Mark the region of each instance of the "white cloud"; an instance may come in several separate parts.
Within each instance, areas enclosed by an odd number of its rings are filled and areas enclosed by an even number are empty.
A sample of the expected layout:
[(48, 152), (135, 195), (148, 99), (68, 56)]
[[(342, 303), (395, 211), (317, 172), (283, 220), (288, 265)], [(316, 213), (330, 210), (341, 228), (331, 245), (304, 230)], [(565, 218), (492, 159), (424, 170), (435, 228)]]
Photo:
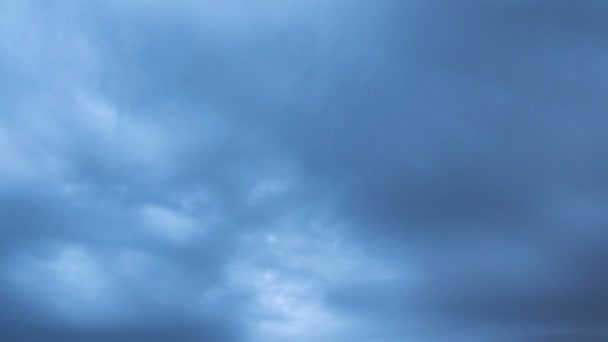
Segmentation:
[(356, 279), (360, 280), (385, 278), (389, 272), (388, 267), (358, 252), (346, 242), (339, 239), (332, 232), (336, 227), (326, 226), (324, 231), (317, 231), (313, 228), (320, 222), (315, 222), (312, 230), (306, 228), (291, 230), (287, 232), (269, 231), (246, 236), (242, 251), (237, 260), (227, 267), (226, 286), (220, 291), (215, 291), (214, 295), (224, 295), (232, 291), (242, 291), (251, 295), (252, 300), (249, 304), (247, 318), (255, 341), (286, 341), (337, 340), (347, 335), (352, 323), (349, 318), (334, 310), (323, 301), (324, 291), (331, 286)]
[(75, 323), (98, 322), (99, 319), (118, 312), (119, 306), (115, 299), (114, 284), (112, 274), (106, 270), (104, 266), (96, 256), (86, 248), (79, 246), (64, 245), (48, 254), (38, 255), (22, 255), (17, 258), (11, 268), (8, 277), (18, 291), (21, 291), (35, 297), (38, 302), (46, 305), (46, 310), (64, 320)]
[(200, 227), (194, 219), (190, 217), (171, 209), (155, 205), (146, 205), (141, 210), (142, 219), (147, 230), (151, 233), (155, 235), (174, 242), (185, 242), (196, 234), (200, 234), (202, 232)]
[(64, 249), (52, 260), (44, 264), (44, 268), (48, 271), (53, 281), (79, 299), (89, 300), (98, 298), (103, 295), (109, 284), (109, 277), (102, 271), (95, 258), (83, 248), (73, 247), (69, 247)]

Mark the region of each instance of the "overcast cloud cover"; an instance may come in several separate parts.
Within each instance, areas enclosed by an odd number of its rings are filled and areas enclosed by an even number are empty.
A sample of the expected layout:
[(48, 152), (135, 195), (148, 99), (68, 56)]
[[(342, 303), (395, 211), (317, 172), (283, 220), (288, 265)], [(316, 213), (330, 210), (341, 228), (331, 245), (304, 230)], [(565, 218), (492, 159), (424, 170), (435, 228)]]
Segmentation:
[(82, 1), (0, 0), (0, 341), (326, 341), (331, 342), (494, 341), (608, 341), (608, 2), (601, 0), (287, 0)]

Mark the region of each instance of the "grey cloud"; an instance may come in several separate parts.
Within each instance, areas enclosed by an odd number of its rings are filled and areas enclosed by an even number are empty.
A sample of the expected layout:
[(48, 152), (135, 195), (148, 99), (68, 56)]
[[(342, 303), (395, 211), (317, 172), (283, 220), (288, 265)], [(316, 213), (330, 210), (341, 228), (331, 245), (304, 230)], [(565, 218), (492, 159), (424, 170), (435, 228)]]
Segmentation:
[(608, 8), (600, 1), (398, 1), (332, 1), (233, 1), (221, 2), (97, 2), (86, 5), (66, 2), (7, 2), (2, 5), (0, 80), (0, 223), (1, 229), (0, 326), (6, 339), (119, 340), (299, 341), (416, 340), (444, 341), (602, 339), (606, 314), (605, 240), (606, 167), (603, 111), (607, 78), (604, 15)]

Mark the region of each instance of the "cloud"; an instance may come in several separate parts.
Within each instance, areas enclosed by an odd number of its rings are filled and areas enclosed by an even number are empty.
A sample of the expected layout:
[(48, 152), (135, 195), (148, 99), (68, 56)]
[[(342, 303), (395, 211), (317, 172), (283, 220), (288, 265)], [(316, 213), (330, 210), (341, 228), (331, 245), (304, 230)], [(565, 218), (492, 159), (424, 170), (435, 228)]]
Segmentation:
[(228, 1), (181, 2), (107, 1), (94, 3), (11, 1), (0, 3), (0, 238), (0, 338), (9, 340), (310, 341), (449, 341), (603, 339), (606, 323), (605, 230), (607, 197), (604, 118), (608, 50), (604, 47), (606, 5), (601, 1), (436, 1)]

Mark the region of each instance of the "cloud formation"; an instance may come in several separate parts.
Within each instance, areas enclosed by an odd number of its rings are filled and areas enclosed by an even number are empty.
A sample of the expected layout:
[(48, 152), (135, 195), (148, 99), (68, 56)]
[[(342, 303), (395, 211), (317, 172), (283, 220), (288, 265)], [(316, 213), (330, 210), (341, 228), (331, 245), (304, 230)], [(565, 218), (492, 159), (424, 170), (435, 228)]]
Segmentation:
[(605, 275), (608, 214), (607, 159), (604, 108), (608, 108), (607, 5), (602, 1), (421, 1), (259, 0), (156, 2), (107, 0), (94, 2), (5, 1), (0, 4), (0, 298), (0, 339), (11, 341), (478, 341), (608, 341), (608, 279)]

